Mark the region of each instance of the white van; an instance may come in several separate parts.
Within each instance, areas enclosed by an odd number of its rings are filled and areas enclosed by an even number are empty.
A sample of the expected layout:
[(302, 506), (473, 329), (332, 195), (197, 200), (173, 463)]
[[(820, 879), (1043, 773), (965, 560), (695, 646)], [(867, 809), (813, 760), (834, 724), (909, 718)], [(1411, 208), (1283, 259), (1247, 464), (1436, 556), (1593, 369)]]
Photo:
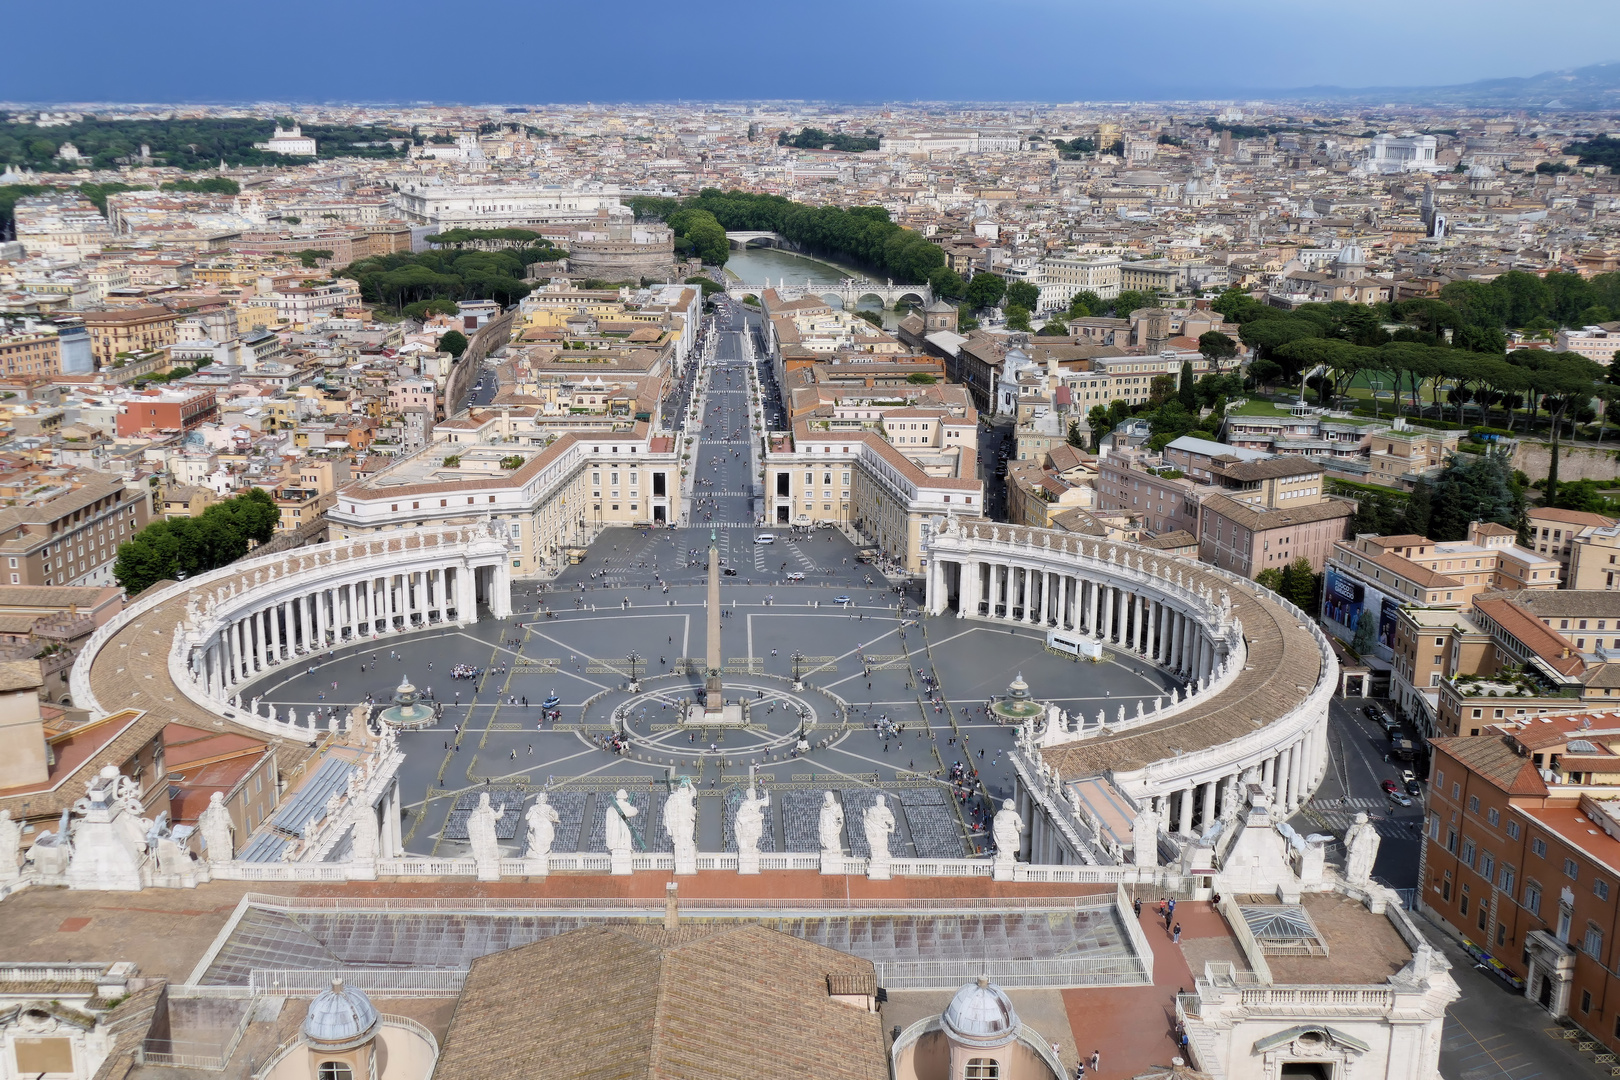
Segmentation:
[(802, 572), (795, 571), (787, 574), (786, 580), (790, 582), (801, 582), (805, 580), (806, 575)]
[(754, 541), (757, 544), (771, 544), (775, 542), (776, 538), (773, 533), (760, 533), (755, 536)]
[(1098, 659), (1101, 654), (1101, 644), (1087, 634), (1053, 630), (1046, 635), (1046, 645), (1048, 649), (1079, 658)]

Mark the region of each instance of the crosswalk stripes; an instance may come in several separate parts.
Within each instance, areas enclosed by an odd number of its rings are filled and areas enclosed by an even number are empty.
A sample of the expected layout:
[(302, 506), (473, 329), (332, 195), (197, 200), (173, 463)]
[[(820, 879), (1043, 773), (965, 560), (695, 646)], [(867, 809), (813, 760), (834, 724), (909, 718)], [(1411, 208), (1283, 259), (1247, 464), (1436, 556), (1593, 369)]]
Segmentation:
[[(1354, 824), (1355, 810), (1338, 810), (1324, 811), (1307, 808), (1303, 815), (1319, 830), (1333, 833), (1342, 840), (1342, 835)], [(1409, 839), (1421, 835), (1422, 819), (1396, 819), (1370, 814), (1369, 819), (1380, 837)], [(1349, 800), (1353, 802), (1374, 802), (1374, 800)]]

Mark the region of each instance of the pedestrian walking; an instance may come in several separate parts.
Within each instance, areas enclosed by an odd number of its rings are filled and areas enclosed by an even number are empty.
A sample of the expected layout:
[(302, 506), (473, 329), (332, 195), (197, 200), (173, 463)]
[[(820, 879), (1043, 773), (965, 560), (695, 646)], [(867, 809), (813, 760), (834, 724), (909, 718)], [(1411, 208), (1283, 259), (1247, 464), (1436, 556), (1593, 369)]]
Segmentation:
[(1177, 922), (1174, 927), (1173, 932), (1173, 943), (1179, 945), (1182, 932), (1181, 923)]
[(1100, 1051), (1094, 1050), (1090, 1060), (1090, 1071), (1095, 1074), (1100, 1072)]
[(1133, 902), (1133, 912), (1136, 917), (1140, 918), (1141, 906), (1141, 902), (1140, 898), (1136, 898)]

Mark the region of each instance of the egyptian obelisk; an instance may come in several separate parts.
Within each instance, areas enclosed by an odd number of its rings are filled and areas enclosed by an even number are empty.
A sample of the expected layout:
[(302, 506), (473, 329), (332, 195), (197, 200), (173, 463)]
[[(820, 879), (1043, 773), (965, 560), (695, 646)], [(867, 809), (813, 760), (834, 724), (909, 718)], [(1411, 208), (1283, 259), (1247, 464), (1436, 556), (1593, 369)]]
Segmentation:
[(713, 716), (723, 713), (724, 704), (722, 683), (720, 585), (721, 570), (719, 560), (716, 531), (711, 527), (711, 543), (708, 555), (707, 626), (705, 685), (704, 696), (705, 712)]

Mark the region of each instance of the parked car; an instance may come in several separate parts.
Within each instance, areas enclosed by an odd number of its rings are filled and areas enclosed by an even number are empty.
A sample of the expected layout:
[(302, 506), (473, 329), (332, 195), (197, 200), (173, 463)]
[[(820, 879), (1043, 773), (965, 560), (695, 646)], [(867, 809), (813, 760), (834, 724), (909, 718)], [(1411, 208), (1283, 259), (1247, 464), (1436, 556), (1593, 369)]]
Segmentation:
[(847, 595), (841, 595), (834, 598), (834, 602), (841, 605), (848, 605), (851, 601), (851, 597)]
[(1375, 723), (1382, 725), (1387, 723), (1387, 719), (1382, 709), (1375, 704), (1370, 704), (1364, 708), (1364, 714)]
[(1397, 792), (1389, 794), (1389, 800), (1396, 805), (1404, 807), (1409, 807), (1413, 805), (1413, 799), (1401, 792)]
[(757, 544), (771, 544), (775, 542), (776, 538), (774, 533), (760, 533), (755, 536), (754, 541)]
[(805, 573), (796, 571), (787, 574), (787, 580), (790, 582), (801, 582), (805, 580)]
[(738, 571), (734, 568), (730, 567), (726, 567), (722, 569), (723, 576), (738, 576)]
[(1401, 771), (1401, 778), (1404, 783), (1410, 783), (1416, 781), (1416, 773), (1410, 768), (1403, 768)]
[(1399, 784), (1394, 780), (1390, 779), (1386, 779), (1381, 782), (1381, 787), (1385, 793), (1392, 796), (1396, 794), (1401, 790)]
[(1406, 782), (1405, 787), (1407, 793), (1414, 798), (1420, 798), (1422, 794), (1422, 790), (1420, 782), (1415, 779), (1411, 779)]

